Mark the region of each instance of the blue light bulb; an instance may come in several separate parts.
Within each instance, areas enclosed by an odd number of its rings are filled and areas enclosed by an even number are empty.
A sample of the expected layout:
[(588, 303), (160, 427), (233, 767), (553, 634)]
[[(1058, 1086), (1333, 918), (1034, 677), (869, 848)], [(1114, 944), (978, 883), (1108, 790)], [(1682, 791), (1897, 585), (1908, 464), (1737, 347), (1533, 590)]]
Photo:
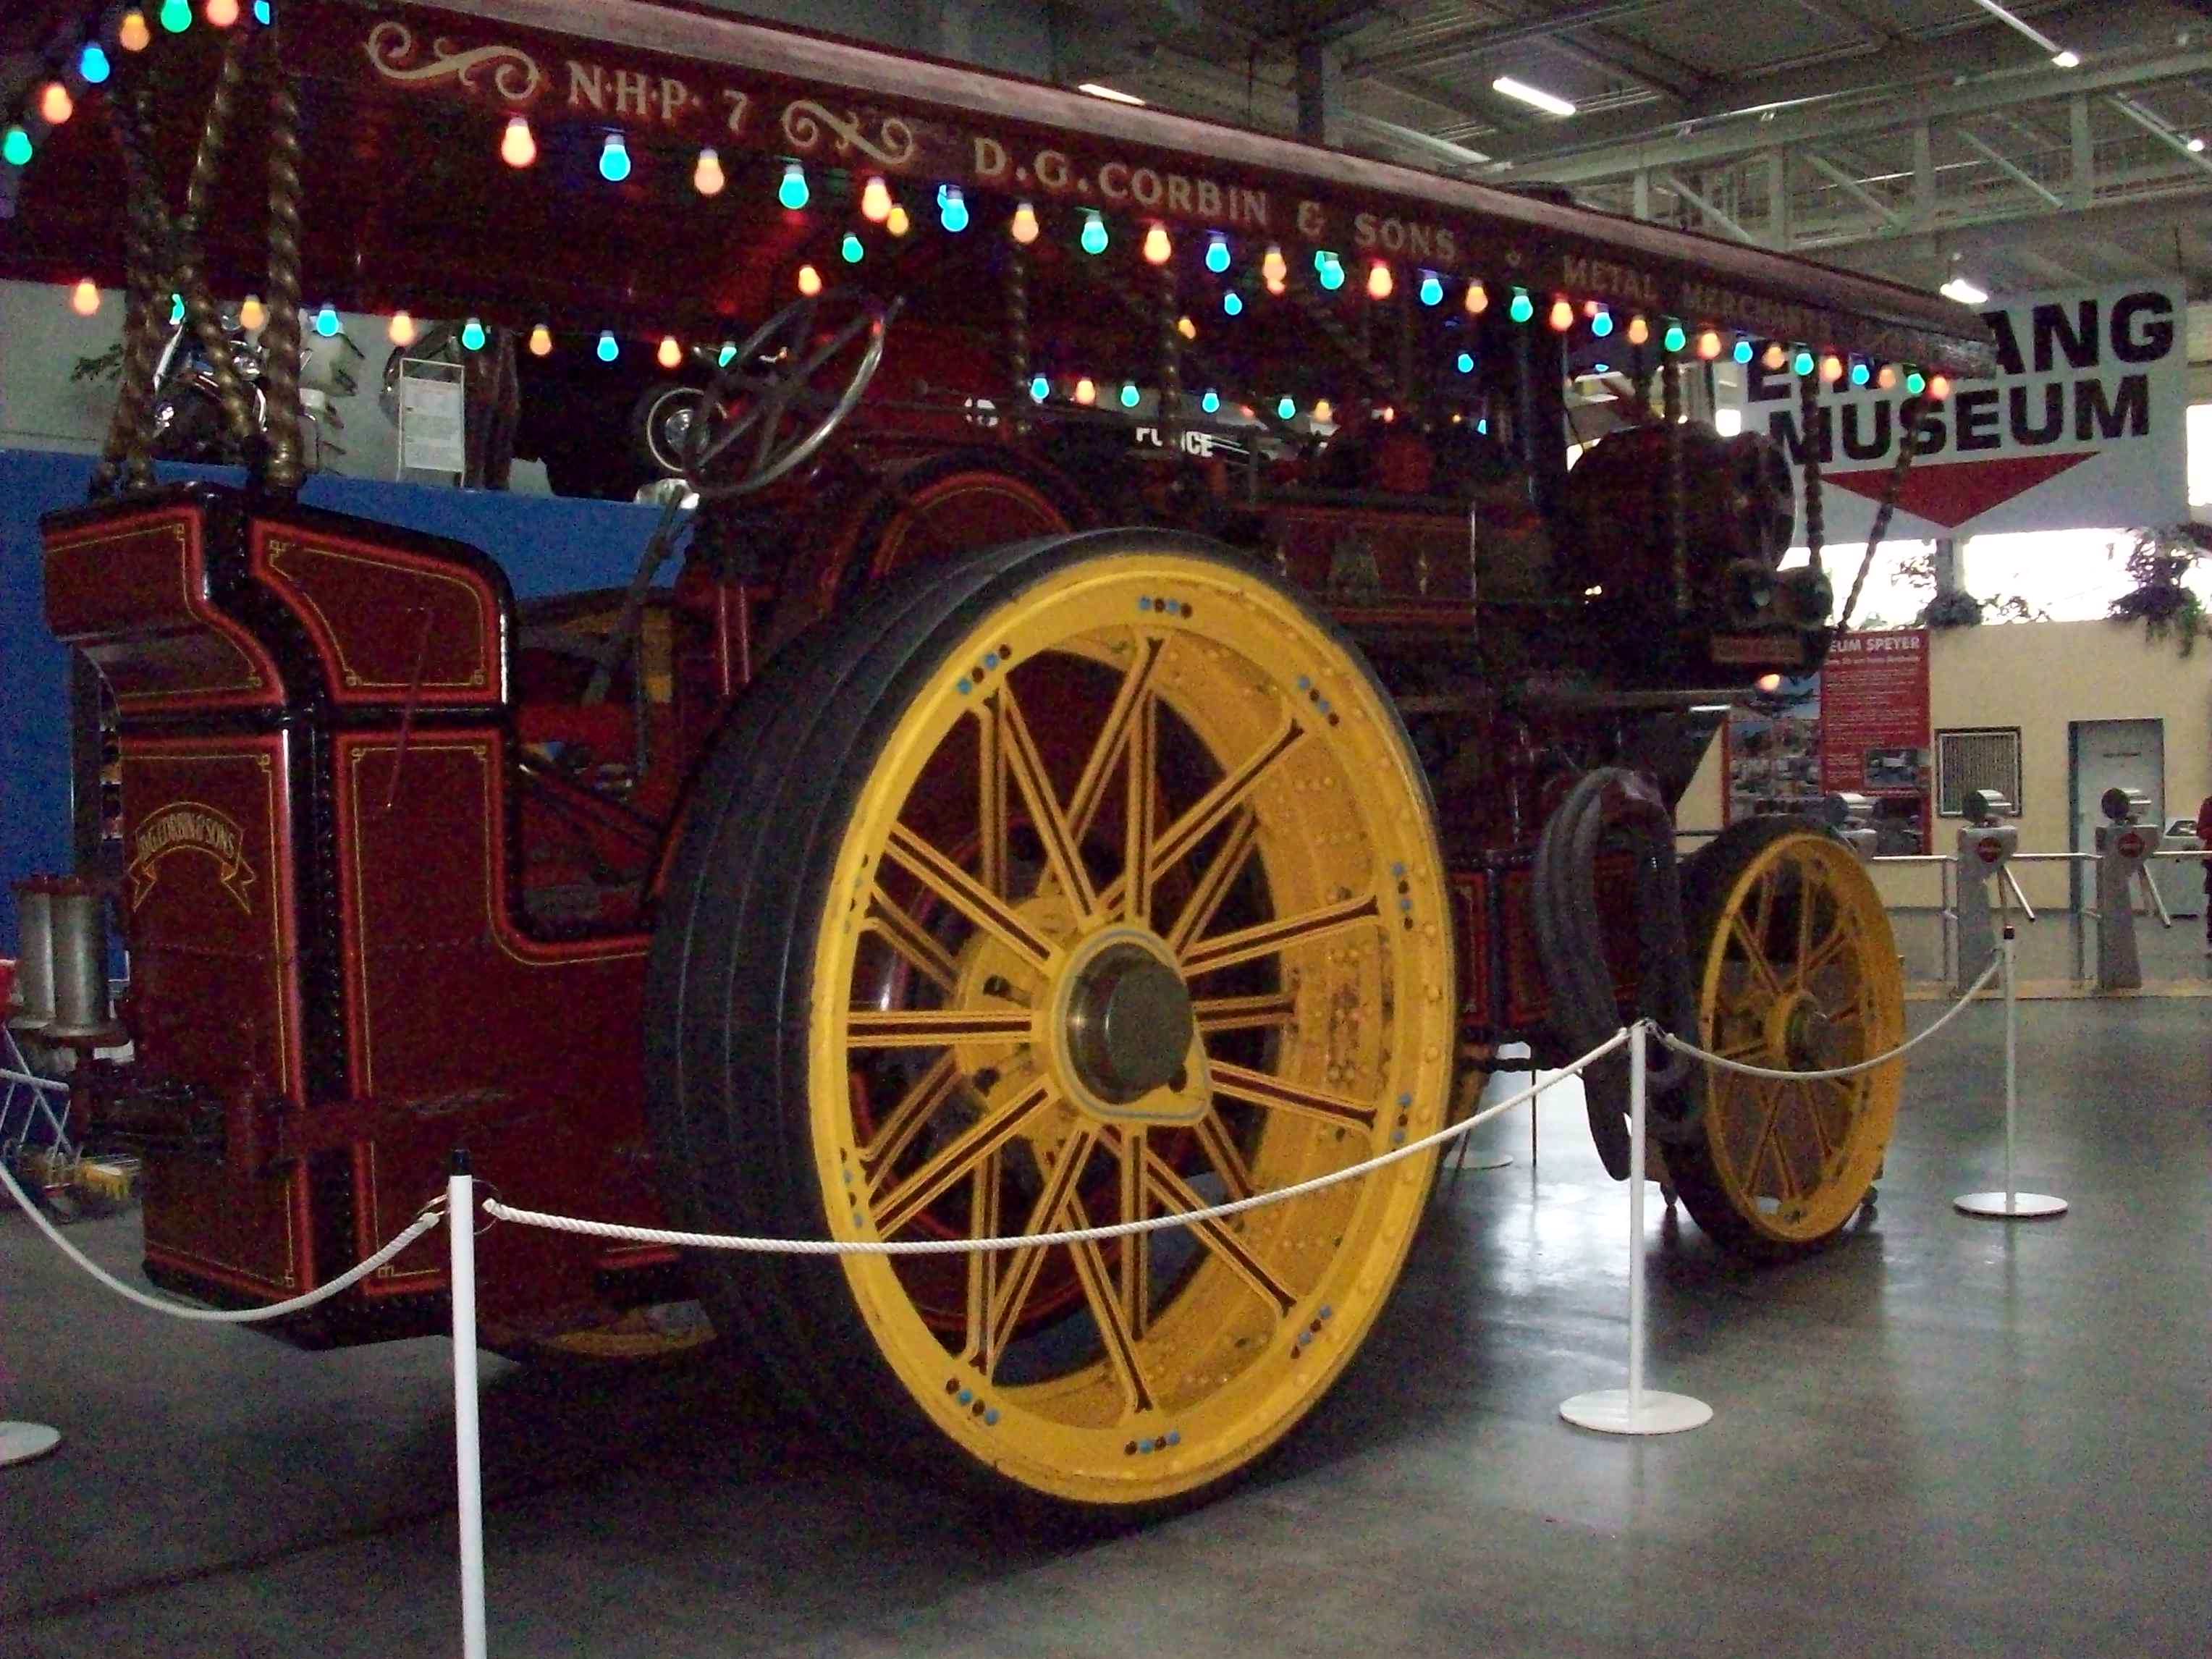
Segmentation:
[(1323, 289), (1333, 292), (1340, 288), (1345, 281), (1345, 274), (1340, 262), (1334, 252), (1325, 252), (1316, 257), (1326, 260), (1318, 269), (1319, 279)]
[(172, 307), (169, 321), (173, 326), (184, 321), (185, 313), (185, 305), (180, 295), (172, 294)]
[(1108, 246), (1108, 234), (1099, 214), (1094, 210), (1087, 210), (1085, 224), (1080, 237), (1080, 245), (1085, 252), (1094, 256), (1102, 253)]
[(1294, 398), (1286, 394), (1280, 398), (1277, 406), (1277, 411), (1279, 417), (1286, 421), (1295, 416), (1297, 410), (1297, 405)]
[(810, 191), (803, 168), (797, 161), (787, 164), (777, 193), (780, 204), (787, 210), (794, 210), (804, 209), (810, 200)]
[(1752, 341), (1746, 336), (1739, 336), (1734, 344), (1732, 355), (1736, 363), (1748, 365), (1753, 360), (1755, 352)]
[(1443, 295), (1443, 283), (1434, 272), (1424, 272), (1419, 289), (1419, 299), (1425, 307), (1434, 307), (1440, 303)]
[(254, 0), (252, 9), (256, 21), (264, 27), (273, 23), (273, 10), (270, 0)]
[(1201, 399), (1201, 408), (1205, 413), (1211, 415), (1218, 411), (1220, 405), (1220, 398), (1216, 391), (1210, 389), (1206, 392)]
[(959, 188), (950, 185), (939, 185), (938, 195), (942, 226), (947, 232), (957, 234), (966, 229), (969, 222), (969, 214)]
[(21, 167), (28, 163), (33, 154), (33, 146), (25, 129), (20, 125), (12, 124), (6, 128), (4, 139), (0, 139), (0, 157), (10, 165)]
[(1121, 389), (1120, 400), (1124, 408), (1135, 408), (1139, 401), (1139, 391), (1133, 382), (1125, 382)]
[(1218, 233), (1211, 233), (1204, 259), (1206, 268), (1216, 274), (1224, 273), (1231, 264), (1231, 253), (1225, 237)]
[(1489, 428), (1488, 420), (1485, 417), (1477, 420), (1476, 428), (1478, 434), (1487, 434)]
[(1232, 317), (1240, 315), (1244, 308), (1244, 303), (1240, 295), (1232, 289), (1224, 293), (1223, 299), (1223, 307), (1225, 313)]
[(1516, 289), (1509, 308), (1511, 319), (1516, 323), (1526, 323), (1534, 316), (1534, 303), (1524, 290)]
[(631, 163), (623, 136), (617, 132), (607, 136), (604, 143), (599, 164), (599, 172), (608, 182), (618, 183), (626, 179), (631, 173)]
[(470, 317), (465, 323), (461, 334), (461, 340), (465, 349), (472, 352), (481, 350), (486, 343), (487, 336), (483, 325), (477, 318)]
[(101, 46), (97, 42), (87, 42), (81, 54), (79, 70), (82, 79), (89, 84), (101, 84), (108, 80), (112, 72), (111, 64)]
[(1606, 337), (1613, 331), (1614, 324), (1608, 309), (1601, 307), (1590, 319), (1590, 326), (1593, 334), (1598, 337)]
[(1455, 365), (1458, 371), (1463, 374), (1471, 373), (1474, 367), (1474, 360), (1471, 355), (1466, 352), (1462, 352), (1457, 356)]
[(611, 331), (603, 331), (599, 338), (596, 348), (596, 354), (600, 362), (611, 363), (617, 359), (620, 350), (619, 343)]
[(341, 319), (333, 305), (325, 302), (314, 317), (314, 326), (318, 334), (325, 337), (333, 337), (340, 331)]
[(1796, 374), (1801, 377), (1811, 374), (1815, 366), (1815, 361), (1809, 349), (1801, 347), (1794, 357), (1792, 366)]
[(1867, 385), (1871, 378), (1871, 371), (1864, 361), (1854, 360), (1850, 368), (1850, 379), (1852, 385), (1861, 386)]
[(737, 355), (735, 343), (726, 343), (721, 346), (717, 357), (717, 368), (726, 368)]
[(841, 256), (847, 264), (856, 264), (860, 263), (865, 255), (865, 248), (857, 234), (848, 231), (841, 241)]
[(1038, 374), (1033, 377), (1030, 384), (1030, 394), (1034, 401), (1042, 403), (1047, 399), (1051, 389), (1049, 380), (1044, 374)]

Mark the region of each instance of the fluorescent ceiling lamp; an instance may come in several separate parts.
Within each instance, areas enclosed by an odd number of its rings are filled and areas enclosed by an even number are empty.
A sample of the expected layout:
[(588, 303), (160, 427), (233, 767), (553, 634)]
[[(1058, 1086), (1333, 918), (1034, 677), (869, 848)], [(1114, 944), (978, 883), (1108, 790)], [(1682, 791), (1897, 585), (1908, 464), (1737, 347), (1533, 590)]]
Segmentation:
[(1553, 115), (1569, 118), (1576, 113), (1576, 106), (1572, 102), (1508, 76), (1500, 76), (1492, 82), (1493, 90), (1503, 95), (1532, 106)]
[(1989, 301), (1988, 294), (1961, 276), (1954, 276), (1938, 289), (1941, 294), (1963, 305), (1979, 306)]
[(1131, 106), (1145, 106), (1146, 100), (1101, 83), (1085, 82), (1079, 83), (1077, 89), (1081, 92), (1103, 100)]
[(2079, 66), (2081, 60), (2077, 53), (2060, 46), (2058, 43), (1994, 0), (1972, 0), (1980, 9), (2005, 23), (2036, 44), (2050, 56), (2054, 65), (2063, 70), (2070, 70)]

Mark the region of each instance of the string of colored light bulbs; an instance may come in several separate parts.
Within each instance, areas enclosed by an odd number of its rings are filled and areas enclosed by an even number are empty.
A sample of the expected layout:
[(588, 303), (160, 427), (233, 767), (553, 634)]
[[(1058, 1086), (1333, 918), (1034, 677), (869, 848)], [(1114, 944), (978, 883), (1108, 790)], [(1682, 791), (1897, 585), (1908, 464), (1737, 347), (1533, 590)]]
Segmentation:
[[(1765, 369), (1887, 391), (1901, 385), (1908, 394), (1941, 401), (1949, 395), (1947, 375), (1771, 340), (1761, 348), (1748, 333), (1705, 326), (1694, 337), (1694, 356), (1711, 363), (1727, 353), (1741, 366), (1759, 360)], [(1637, 312), (1621, 326), (1606, 301), (1594, 298), (1576, 304), (1564, 295), (1553, 296), (1545, 318), (1552, 331), (1565, 334), (1581, 319), (1600, 341), (1620, 331), (1627, 346), (1642, 349), (1653, 337), (1653, 323)], [(862, 219), (896, 240), (913, 230), (912, 216), (881, 174), (867, 174), (862, 179), (858, 206)], [(526, 115), (507, 116), (498, 143), (501, 159), (516, 171), (532, 167), (538, 158), (538, 142)], [(787, 213), (800, 214), (812, 204), (813, 191), (801, 161), (786, 159), (775, 186), (776, 201)], [(690, 186), (705, 198), (721, 195), (730, 180), (716, 149), (708, 145), (692, 161)], [(631, 179), (635, 167), (624, 133), (602, 133), (598, 171), (617, 185)], [(934, 191), (939, 223), (951, 235), (968, 231), (973, 218), (960, 186), (945, 182)], [(111, 12), (114, 40), (126, 52), (143, 52), (154, 39), (143, 11), (132, 7)], [(56, 78), (40, 90), (38, 117), (50, 130), (69, 120), (75, 100), (64, 78)], [(1087, 256), (1100, 257), (1111, 246), (1112, 234), (1100, 209), (1084, 207), (1076, 243)], [(1279, 243), (1269, 242), (1258, 264), (1261, 288), (1273, 297), (1286, 292), (1290, 265)], [(98, 40), (86, 41), (75, 67), (76, 77), (87, 86), (105, 83), (112, 67)], [(1324, 291), (1337, 292), (1348, 280), (1342, 257), (1334, 250), (1316, 247), (1311, 255), (1316, 280)], [(1035, 204), (1020, 199), (1008, 218), (1007, 233), (1018, 245), (1031, 245), (1044, 233)], [(1163, 266), (1174, 258), (1174, 241), (1165, 224), (1153, 221), (1143, 231), (1139, 249), (1146, 263)], [(1369, 258), (1364, 289), (1372, 301), (1386, 301), (1397, 291), (1397, 276), (1387, 258)], [(17, 122), (0, 136), (0, 157), (20, 169), (36, 149), (27, 125)], [(1216, 277), (1230, 275), (1235, 257), (1226, 232), (1206, 231), (1203, 264)], [(1425, 308), (1444, 304), (1447, 277), (1437, 270), (1417, 267), (1416, 297)], [(193, 25), (190, 0), (163, 0), (158, 15), (163, 30), (181, 34)], [(1692, 350), (1692, 336), (1679, 319), (1662, 318), (1659, 344), (1670, 357)], [(1486, 280), (1471, 276), (1462, 289), (1462, 307), (1469, 317), (1480, 317), (1492, 303)], [(213, 27), (229, 27), (241, 19), (240, 0), (204, 0), (203, 14)], [(1508, 316), (1517, 325), (1534, 321), (1538, 302), (1525, 287), (1513, 286), (1505, 304)], [(396, 346), (415, 344), (421, 331), (410, 312), (402, 308), (391, 315), (386, 333)], [(1089, 374), (1065, 377), (1067, 400), (1085, 407), (1097, 402), (1097, 381)], [(797, 267), (793, 283), (801, 296), (818, 295), (826, 286), (821, 271), (810, 261)], [(672, 333), (661, 336), (654, 356), (661, 367), (674, 371), (685, 361), (684, 343)], [(848, 266), (863, 264), (868, 249), (859, 231), (848, 229), (839, 240), (839, 258)], [(87, 277), (72, 289), (72, 308), (88, 317), (100, 309), (100, 290)], [(539, 321), (527, 333), (526, 349), (542, 357), (556, 349), (550, 325)], [(592, 349), (600, 361), (611, 363), (620, 357), (623, 342), (612, 329), (601, 329)], [(343, 326), (335, 304), (325, 301), (313, 316), (318, 334), (334, 337)], [(490, 337), (479, 318), (468, 317), (459, 336), (465, 349), (479, 350)], [(1248, 309), (1242, 289), (1233, 281), (1222, 290), (1221, 310), (1232, 319)], [(266, 314), (258, 297), (248, 295), (240, 307), (240, 325), (258, 329)], [(1027, 387), (1033, 402), (1045, 404), (1058, 390), (1052, 378), (1038, 373)], [(1117, 396), (1123, 408), (1136, 409), (1145, 396), (1134, 381), (1124, 380)], [(1284, 421), (1295, 417), (1297, 400), (1285, 393), (1274, 407)], [(252, 14), (264, 26), (272, 21), (270, 0), (254, 0)], [(1218, 412), (1220, 396), (1210, 389), (1198, 399), (1205, 414)], [(1459, 374), (1472, 374), (1476, 359), (1463, 349), (1454, 359)], [(1176, 324), (1183, 338), (1196, 339), (1198, 325), (1187, 313)], [(1326, 398), (1316, 400), (1312, 418), (1329, 421), (1333, 408)], [(725, 343), (719, 360), (726, 364), (734, 349)], [(181, 301), (173, 304), (173, 323), (181, 316)]]

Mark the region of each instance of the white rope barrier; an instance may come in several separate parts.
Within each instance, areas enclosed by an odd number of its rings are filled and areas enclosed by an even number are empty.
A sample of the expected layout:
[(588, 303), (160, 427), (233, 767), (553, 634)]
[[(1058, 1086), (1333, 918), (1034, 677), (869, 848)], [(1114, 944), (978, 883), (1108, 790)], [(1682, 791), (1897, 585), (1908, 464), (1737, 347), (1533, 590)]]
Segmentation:
[(1787, 1081), (1821, 1080), (1858, 1075), (1895, 1061), (1948, 1024), (2001, 973), (2003, 965), (2001, 958), (1995, 958), (1958, 1000), (1929, 1027), (1882, 1054), (1844, 1066), (1808, 1071), (1765, 1067), (1716, 1054), (1654, 1026), (1655, 1034), (1664, 1047), (1715, 1067), (1747, 1076)]
[(11, 1172), (0, 1161), (0, 1182), (48, 1239), (77, 1266), (105, 1286), (133, 1303), (172, 1317), (214, 1323), (242, 1324), (264, 1321), (305, 1310), (342, 1292), (387, 1263), (443, 1219), (442, 1207), (429, 1207), (380, 1250), (336, 1279), (296, 1298), (263, 1307), (234, 1310), (204, 1309), (148, 1295), (108, 1273), (69, 1242), (40, 1211), (15, 1181)]
[(1566, 1075), (1575, 1075), (1630, 1041), (1630, 1030), (1625, 1028), (1560, 1071), (1457, 1123), (1382, 1154), (1318, 1177), (1200, 1209), (1079, 1229), (977, 1239), (960, 1238), (894, 1241), (878, 1239), (820, 1240), (710, 1234), (592, 1221), (510, 1206), (493, 1198), (482, 1200), (482, 1210), (496, 1218), (531, 1226), (635, 1243), (764, 1254), (922, 1255), (1008, 1250), (1096, 1241), (1180, 1227), (1276, 1204), (1348, 1181), (1457, 1139), (1500, 1114), (1530, 1100)]

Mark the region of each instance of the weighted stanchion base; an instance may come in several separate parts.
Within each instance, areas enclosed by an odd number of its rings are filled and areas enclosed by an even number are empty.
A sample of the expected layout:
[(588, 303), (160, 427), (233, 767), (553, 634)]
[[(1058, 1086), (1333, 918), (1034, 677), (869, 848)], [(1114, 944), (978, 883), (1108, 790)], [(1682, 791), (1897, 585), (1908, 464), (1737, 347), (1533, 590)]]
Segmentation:
[(2053, 1195), (2023, 1192), (2013, 1193), (2008, 1207), (2006, 1194), (2001, 1191), (1972, 1193), (1954, 1199), (1954, 1206), (1962, 1213), (1991, 1218), (2049, 1218), (2066, 1213), (2068, 1202)]
[(1672, 1434), (1701, 1426), (1712, 1419), (1711, 1407), (1692, 1397), (1663, 1391), (1644, 1390), (1632, 1411), (1626, 1389), (1603, 1389), (1577, 1395), (1561, 1403), (1558, 1412), (1564, 1419), (1577, 1426), (1605, 1434), (1642, 1436)]
[(53, 1450), (59, 1444), (61, 1435), (58, 1430), (45, 1425), (15, 1421), (0, 1421), (0, 1467), (30, 1461)]

